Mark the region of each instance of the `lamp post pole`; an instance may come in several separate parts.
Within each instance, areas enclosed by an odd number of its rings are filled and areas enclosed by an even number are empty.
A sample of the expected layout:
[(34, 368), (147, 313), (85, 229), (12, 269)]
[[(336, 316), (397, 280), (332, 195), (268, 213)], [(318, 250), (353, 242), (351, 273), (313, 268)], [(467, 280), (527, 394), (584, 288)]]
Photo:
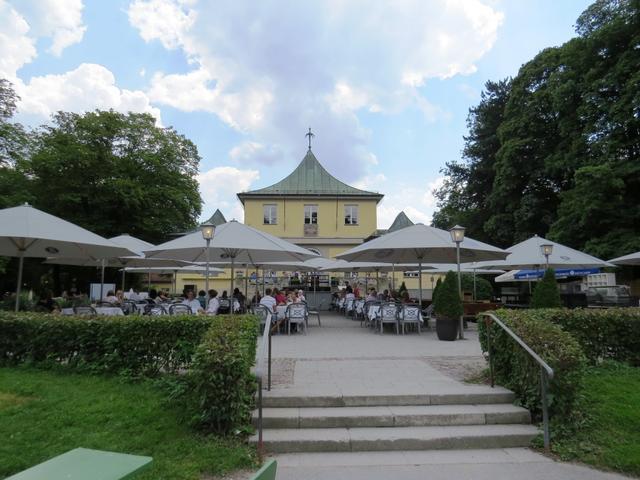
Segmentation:
[[(202, 235), (206, 242), (206, 246), (205, 257), (206, 261), (205, 274), (205, 292), (206, 290), (205, 299), (209, 292), (210, 254), (210, 243), (214, 236), (215, 232), (215, 226), (210, 223), (206, 223), (201, 225), (201, 229)], [(205, 309), (207, 306), (205, 304)]]
[[(457, 225), (452, 227), (450, 231), (451, 236), (456, 245), (456, 252), (457, 274), (458, 288), (459, 296), (461, 303), (463, 300), (461, 282), (460, 252), (460, 245), (464, 239), (465, 228)], [(458, 339), (464, 339), (464, 333), (463, 331), (464, 327), (463, 314), (459, 319), (459, 326)]]

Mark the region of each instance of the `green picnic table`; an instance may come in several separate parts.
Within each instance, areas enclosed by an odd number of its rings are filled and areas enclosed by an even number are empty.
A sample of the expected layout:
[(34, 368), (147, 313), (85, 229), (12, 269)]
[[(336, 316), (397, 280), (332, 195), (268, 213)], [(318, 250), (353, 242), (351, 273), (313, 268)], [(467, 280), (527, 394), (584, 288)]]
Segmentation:
[(12, 476), (4, 480), (118, 480), (132, 478), (136, 473), (149, 466), (152, 461), (152, 457), (141, 456), (81, 448), (76, 448)]

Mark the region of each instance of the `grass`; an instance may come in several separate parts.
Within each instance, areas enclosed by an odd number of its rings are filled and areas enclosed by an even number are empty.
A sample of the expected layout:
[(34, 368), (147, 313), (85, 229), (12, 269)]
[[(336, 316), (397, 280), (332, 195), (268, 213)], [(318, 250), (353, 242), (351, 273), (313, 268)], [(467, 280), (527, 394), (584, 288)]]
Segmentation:
[(217, 475), (240, 468), (254, 467), (256, 463), (254, 451), (239, 442), (196, 434), (181, 420), (175, 408), (166, 403), (164, 395), (151, 382), (135, 383), (122, 379), (20, 368), (0, 368), (0, 479), (77, 447), (82, 447), (150, 456), (154, 458), (153, 466), (135, 478), (142, 480), (176, 480), (199, 479), (204, 475)]
[(614, 470), (640, 477), (640, 369), (613, 362), (608, 362), (600, 366), (590, 368), (585, 375), (584, 397), (581, 408), (587, 420), (575, 432), (556, 441), (552, 448), (563, 460), (577, 460), (601, 468)]

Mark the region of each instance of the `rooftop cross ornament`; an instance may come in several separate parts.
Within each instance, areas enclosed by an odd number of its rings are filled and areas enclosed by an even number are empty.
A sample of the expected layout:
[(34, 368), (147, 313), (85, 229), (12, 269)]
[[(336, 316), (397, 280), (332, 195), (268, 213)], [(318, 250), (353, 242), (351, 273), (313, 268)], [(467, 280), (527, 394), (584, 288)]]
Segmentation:
[(309, 142), (308, 149), (311, 150), (311, 140), (315, 135), (311, 132), (311, 128), (309, 126), (309, 132), (305, 134), (306, 137), (310, 137), (308, 139)]

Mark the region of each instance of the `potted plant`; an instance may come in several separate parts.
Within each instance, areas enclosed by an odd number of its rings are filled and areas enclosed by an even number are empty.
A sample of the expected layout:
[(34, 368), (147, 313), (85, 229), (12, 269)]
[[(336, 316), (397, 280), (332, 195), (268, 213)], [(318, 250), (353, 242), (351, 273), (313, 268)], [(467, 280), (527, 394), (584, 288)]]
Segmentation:
[(434, 299), (434, 312), (436, 316), (436, 332), (439, 340), (448, 341), (452, 341), (457, 338), (459, 319), (463, 312), (462, 302), (459, 295), (457, 283), (457, 276), (454, 272), (449, 271), (446, 276), (444, 281), (440, 286)]

